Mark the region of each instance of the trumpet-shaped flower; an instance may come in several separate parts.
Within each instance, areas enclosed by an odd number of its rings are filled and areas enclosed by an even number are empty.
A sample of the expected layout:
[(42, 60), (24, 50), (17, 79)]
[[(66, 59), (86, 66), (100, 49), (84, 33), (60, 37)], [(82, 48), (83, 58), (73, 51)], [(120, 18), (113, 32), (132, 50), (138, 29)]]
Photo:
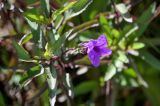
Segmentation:
[(107, 56), (111, 55), (112, 51), (109, 49), (105, 47), (108, 45), (108, 42), (105, 36), (106, 35), (100, 35), (98, 39), (96, 40), (91, 40), (87, 42), (82, 44), (86, 49), (88, 51), (86, 51), (88, 56), (90, 60), (93, 65), (93, 66), (98, 67), (100, 64), (100, 57), (103, 56)]

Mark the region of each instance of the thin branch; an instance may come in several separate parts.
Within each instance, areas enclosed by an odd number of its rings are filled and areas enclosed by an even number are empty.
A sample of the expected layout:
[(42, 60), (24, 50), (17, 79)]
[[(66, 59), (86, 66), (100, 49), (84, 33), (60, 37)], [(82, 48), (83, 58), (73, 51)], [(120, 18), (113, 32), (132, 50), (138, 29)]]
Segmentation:
[(111, 3), (115, 12), (116, 16), (116, 18), (115, 18), (117, 23), (118, 29), (119, 27), (119, 13), (116, 8), (116, 4), (115, 4), (114, 0), (111, 0)]
[(108, 80), (106, 83), (105, 91), (106, 99), (106, 104), (105, 102), (106, 106), (111, 106), (111, 88), (112, 84), (111, 86), (111, 80)]

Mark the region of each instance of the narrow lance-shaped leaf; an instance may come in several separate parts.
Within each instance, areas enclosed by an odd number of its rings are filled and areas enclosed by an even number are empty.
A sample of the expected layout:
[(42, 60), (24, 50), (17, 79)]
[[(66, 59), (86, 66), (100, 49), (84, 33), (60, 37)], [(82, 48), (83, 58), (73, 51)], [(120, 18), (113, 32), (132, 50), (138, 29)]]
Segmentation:
[(66, 5), (62, 8), (57, 10), (54, 12), (53, 11), (52, 17), (54, 21), (59, 15), (60, 15), (72, 7), (76, 2), (74, 1), (75, 2), (71, 2)]
[[(160, 99), (159, 91), (160, 87), (159, 82), (159, 76), (158, 75), (160, 74), (155, 75), (153, 76), (154, 75), (149, 75), (149, 77), (146, 77), (146, 81), (148, 82), (149, 87), (147, 88), (143, 88), (143, 89), (147, 96), (150, 100), (153, 105), (154, 106), (160, 106), (160, 104), (159, 97)], [(149, 70), (152, 71), (154, 70), (152, 69), (150, 69), (148, 70), (145, 69), (143, 70), (148, 72)]]
[(29, 12), (25, 12), (24, 15), (25, 17), (34, 22), (40, 23), (44, 23), (45, 21), (45, 19), (43, 15), (41, 15)]
[(104, 79), (106, 80), (104, 81), (107, 81), (111, 79), (116, 73), (116, 67), (112, 64), (110, 64), (107, 68)]
[(160, 70), (160, 61), (155, 57), (151, 54), (146, 51), (142, 51), (144, 52), (140, 52), (140, 57), (149, 64), (155, 68)]
[(79, 1), (75, 3), (72, 7), (73, 8), (71, 8), (67, 11), (65, 13), (65, 20), (67, 20), (80, 14), (84, 11), (85, 11), (87, 7), (91, 4), (93, 0), (79, 0)]
[(137, 21), (137, 24), (133, 24), (125, 26), (118, 41), (116, 42), (119, 43), (120, 47), (124, 49), (126, 46), (126, 42), (134, 43), (132, 42), (136, 39), (134, 38), (139, 38), (144, 32), (148, 26), (153, 15), (153, 13), (155, 9), (156, 4), (155, 3), (151, 4), (149, 8), (145, 11), (143, 13)]
[(121, 51), (118, 51), (118, 58), (117, 59), (125, 63), (128, 63), (129, 61), (128, 57), (127, 57), (125, 52)]
[(43, 37), (43, 33), (41, 28), (39, 24), (35, 22), (32, 21), (26, 17), (25, 18), (27, 21), (31, 29), (32, 34), (33, 36), (33, 40), (37, 47), (41, 48), (42, 50), (44, 41)]
[(64, 81), (65, 80), (64, 82), (65, 86), (66, 87), (68, 91), (68, 95), (71, 97), (73, 97), (73, 87), (69, 73), (66, 73), (65, 77)]
[(17, 54), (19, 58), (20, 59), (25, 60), (29, 60), (30, 58), (30, 57), (27, 51), (22, 47), (15, 41), (13, 39), (13, 44), (15, 48)]
[(53, 106), (54, 106), (56, 101), (56, 97), (57, 83), (57, 75), (56, 70), (53, 66), (53, 64), (50, 64), (50, 66), (46, 68), (47, 80), (49, 88), (49, 97), (50, 105)]
[(142, 30), (137, 30), (139, 31), (135, 34), (139, 34), (136, 36), (138, 36), (142, 35), (145, 30), (149, 24), (152, 17), (156, 8), (156, 3), (152, 3), (154, 4), (151, 4), (149, 8), (143, 13), (137, 21), (138, 24), (140, 29)]
[(132, 36), (129, 36), (131, 41), (135, 40), (135, 38), (138, 38), (144, 33), (148, 26), (154, 13), (156, 7), (156, 3), (152, 3), (154, 4), (151, 4), (147, 10), (143, 12), (143, 13), (140, 17), (140, 19), (139, 17), (137, 21), (138, 27), (138, 29), (136, 33), (131, 35)]
[(108, 22), (105, 16), (104, 15), (100, 15), (99, 22), (100, 20), (100, 25), (102, 26), (102, 30), (107, 34), (107, 38), (110, 37), (110, 40), (112, 35), (111, 31), (111, 27), (110, 27)]
[(19, 42), (20, 45), (22, 45), (26, 43), (31, 39), (32, 39), (33, 36), (30, 32), (29, 34), (25, 34), (21, 39)]
[(64, 34), (65, 35), (60, 36), (58, 40), (54, 42), (52, 50), (54, 54), (60, 55), (61, 53), (61, 48), (64, 44), (67, 37), (71, 34), (72, 30), (69, 31)]
[(33, 67), (28, 70), (27, 71), (22, 77), (21, 81), (20, 79), (20, 84), (22, 84), (22, 86), (26, 86), (33, 78), (38, 76), (44, 73), (44, 69), (42, 65), (38, 65)]
[(87, 93), (92, 92), (94, 90), (95, 90), (98, 85), (98, 83), (96, 81), (92, 80), (90, 81), (86, 81), (80, 84), (74, 88), (75, 97), (76, 96), (78, 96), (83, 95)]
[(45, 47), (46, 51), (45, 50), (44, 56), (46, 59), (50, 59), (52, 56), (54, 52), (55, 52), (58, 54), (60, 51), (61, 44), (59, 47), (57, 50), (58, 51), (54, 51), (53, 50), (54, 46), (57, 46), (55, 45), (56, 43), (54, 42), (58, 42), (57, 41), (60, 37), (60, 36), (54, 28), (53, 29), (47, 32), (48, 37), (48, 39), (49, 37), (48, 42)]
[(61, 26), (64, 19), (64, 16), (63, 15), (59, 15), (59, 17), (58, 15), (55, 21), (55, 29), (58, 30), (59, 28), (62, 29), (60, 28), (64, 26)]
[(140, 49), (146, 46), (144, 45), (146, 44), (139, 42), (135, 42), (129, 46), (129, 49)]
[(47, 18), (48, 16), (49, 18), (50, 12), (50, 0), (40, 0), (41, 4), (41, 7)]

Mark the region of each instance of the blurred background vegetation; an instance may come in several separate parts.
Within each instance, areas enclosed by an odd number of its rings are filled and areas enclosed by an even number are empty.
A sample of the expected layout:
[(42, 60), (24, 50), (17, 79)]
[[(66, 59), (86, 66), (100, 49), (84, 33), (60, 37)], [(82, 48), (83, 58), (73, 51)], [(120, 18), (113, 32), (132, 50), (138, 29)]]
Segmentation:
[[(55, 106), (65, 106), (69, 105), (76, 106), (160, 106), (160, 54), (160, 14), (160, 0), (23, 0), (0, 0), (0, 106), (50, 106), (49, 99), (56, 100)], [(94, 68), (91, 64), (87, 56), (83, 54), (77, 53), (76, 48), (80, 49), (79, 45), (81, 42), (85, 42), (91, 39), (96, 39), (100, 34), (105, 34), (109, 43), (108, 48), (112, 49), (113, 53), (110, 57), (105, 57), (101, 59), (101, 64), (98, 68)], [(62, 74), (58, 79), (58, 83), (52, 92), (51, 87), (55, 79), (53, 79), (49, 83), (48, 76), (50, 78), (48, 69), (55, 69), (59, 74), (63, 66)], [(63, 59), (58, 60), (60, 64), (60, 68), (49, 66), (51, 60), (56, 58), (57, 55)], [(66, 40), (63, 36), (67, 36)]]

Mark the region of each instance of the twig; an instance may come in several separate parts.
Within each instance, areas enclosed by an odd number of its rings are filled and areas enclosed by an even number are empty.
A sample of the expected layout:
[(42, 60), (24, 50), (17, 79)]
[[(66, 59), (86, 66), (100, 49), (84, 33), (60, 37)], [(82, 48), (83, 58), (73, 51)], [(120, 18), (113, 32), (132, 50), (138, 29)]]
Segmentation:
[(112, 82), (112, 88), (111, 101), (111, 106), (115, 106), (115, 105), (116, 96), (118, 91), (117, 82), (116, 84), (115, 79), (113, 79)]
[(112, 0), (111, 1), (111, 3), (115, 12), (116, 16), (116, 18), (115, 18), (117, 23), (118, 29), (119, 27), (119, 13), (116, 8), (115, 2)]
[(106, 106), (111, 106), (111, 80), (108, 80), (106, 83), (105, 93), (106, 95)]
[(106, 82), (106, 106), (115, 106), (115, 101), (117, 93), (117, 89), (115, 79), (113, 79)]

